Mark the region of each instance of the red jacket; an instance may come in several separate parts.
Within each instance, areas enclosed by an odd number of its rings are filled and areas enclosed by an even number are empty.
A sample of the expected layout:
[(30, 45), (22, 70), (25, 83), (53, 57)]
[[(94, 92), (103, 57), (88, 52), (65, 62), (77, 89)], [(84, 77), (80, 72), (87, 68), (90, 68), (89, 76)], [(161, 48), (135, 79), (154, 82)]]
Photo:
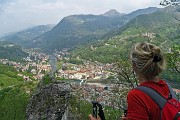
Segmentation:
[[(133, 90), (129, 91), (127, 99), (128, 105), (128, 110), (127, 117), (132, 120), (160, 120), (160, 110), (158, 106), (156, 104), (148, 95), (141, 91), (136, 89), (131, 89)], [(154, 89), (164, 96), (164, 97), (168, 98), (169, 92), (168, 86), (167, 85), (165, 81), (161, 80), (159, 82), (155, 82), (151, 81), (145, 82), (139, 85), (142, 86), (146, 86), (150, 87)]]

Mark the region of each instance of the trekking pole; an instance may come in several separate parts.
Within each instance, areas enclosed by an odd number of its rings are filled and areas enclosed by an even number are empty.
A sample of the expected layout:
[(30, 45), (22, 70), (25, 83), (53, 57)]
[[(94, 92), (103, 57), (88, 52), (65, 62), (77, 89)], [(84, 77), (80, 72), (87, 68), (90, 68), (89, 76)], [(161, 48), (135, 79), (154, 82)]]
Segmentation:
[[(97, 115), (100, 115), (98, 116), (102, 119), (100, 120), (105, 120), (105, 118), (103, 108), (101, 104), (96, 101), (91, 101), (91, 102), (93, 105), (93, 117), (97, 118)], [(98, 111), (98, 112), (97, 113), (97, 111)]]
[(99, 102), (95, 101), (91, 101), (91, 102), (93, 105), (93, 117), (97, 118), (97, 103)]
[(99, 112), (98, 115), (100, 116), (101, 120), (105, 120), (104, 112), (101, 104), (97, 103), (99, 104), (97, 104), (99, 108)]

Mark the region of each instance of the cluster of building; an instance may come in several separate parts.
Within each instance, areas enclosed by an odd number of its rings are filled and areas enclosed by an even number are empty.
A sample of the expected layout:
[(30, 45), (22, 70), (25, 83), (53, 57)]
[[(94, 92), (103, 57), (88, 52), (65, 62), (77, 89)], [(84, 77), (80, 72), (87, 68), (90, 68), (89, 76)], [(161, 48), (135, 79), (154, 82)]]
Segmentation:
[[(122, 100), (123, 100), (127, 97), (123, 96), (123, 93), (119, 93), (113, 92), (115, 88), (116, 90), (116, 85), (114, 84), (108, 84), (106, 85), (98, 83), (87, 83), (85, 84), (80, 85), (76, 84), (72, 84), (74, 91), (74, 95), (79, 97), (80, 100), (85, 100), (90, 102), (95, 100), (96, 101), (97, 101), (103, 105), (110, 106), (115, 108), (119, 108), (120, 105), (122, 105)], [(127, 90), (129, 89), (126, 89), (126, 88), (122, 86), (124, 85), (118, 87), (119, 91), (121, 90), (125, 92), (129, 91)]]
[[(93, 63), (87, 62), (82, 65), (76, 65), (68, 63), (64, 63), (62, 66), (62, 68), (65, 67), (69, 69), (62, 70), (64, 69), (59, 69), (57, 73), (57, 77), (68, 79), (81, 79), (85, 80), (92, 79), (105, 79), (109, 77), (110, 76), (115, 75), (109, 70), (113, 67), (112, 66), (111, 64), (105, 64)], [(70, 67), (70, 68), (68, 67), (69, 65)]]
[(15, 62), (14, 61), (10, 61), (7, 59), (0, 59), (0, 62), (3, 64), (10, 65), (14, 67), (20, 72), (19, 76), (22, 76), (25, 81), (31, 81), (30, 77), (22, 73), (27, 72), (28, 72), (32, 74), (33, 79), (38, 80), (42, 79), (42, 78), (45, 74), (46, 73), (51, 71), (51, 67), (48, 63), (47, 60), (48, 62), (48, 55), (46, 55), (42, 53), (31, 53), (31, 56), (33, 56), (33, 60), (31, 57), (24, 58), (25, 62), (26, 61), (25, 63)]
[[(89, 80), (100, 79), (105, 79), (109, 77), (115, 75), (111, 71), (113, 67), (113, 65), (111, 64), (104, 64), (96, 62), (92, 62), (84, 60), (82, 60), (83, 62), (83, 64), (78, 65), (76, 64), (72, 64), (67, 62), (63, 62), (62, 66), (58, 69), (57, 69), (56, 73), (56, 77), (67, 79), (71, 79), (86, 80), (91, 79)], [(61, 50), (63, 51), (56, 51), (54, 54), (54, 55), (57, 59), (59, 61), (65, 60), (69, 60), (70, 53), (66, 51), (68, 50), (66, 49)], [(78, 57), (77, 59), (79, 59)]]
[[(84, 64), (77, 65), (69, 63), (63, 63), (60, 69), (57, 69), (56, 77), (63, 78), (70, 80), (83, 80), (87, 84), (83, 84), (83, 82), (77, 84), (72, 84), (74, 87), (80, 89), (81, 95), (80, 93), (81, 98), (90, 101), (93, 99), (97, 99), (96, 100), (101, 102), (104, 104), (112, 106), (113, 105), (112, 100), (117, 98), (114, 98), (114, 93), (111, 91), (114, 89), (114, 85), (107, 85), (106, 86), (101, 84), (95, 83), (88, 83), (87, 81), (95, 80), (106, 79), (111, 76), (115, 75), (116, 74), (110, 71), (114, 68), (112, 64), (101, 64), (103, 63), (85, 61), (83, 60)], [(23, 63), (10, 61), (6, 59), (0, 59), (1, 64), (7, 64), (15, 67), (20, 73), (18, 75), (23, 77), (25, 81), (30, 81), (33, 76), (33, 79), (37, 80), (41, 80), (43, 76), (51, 71), (51, 66), (49, 63), (49, 55), (42, 53), (31, 52), (27, 58), (24, 58), (26, 64)], [(55, 54), (56, 58), (60, 61), (65, 58), (69, 59), (68, 58), (69, 53), (65, 50)], [(28, 72), (32, 74), (31, 78), (23, 73)], [(178, 89), (175, 89), (176, 93), (180, 93)], [(108, 86), (108, 90), (104, 89), (107, 86)], [(145, 33), (149, 35), (151, 33)]]

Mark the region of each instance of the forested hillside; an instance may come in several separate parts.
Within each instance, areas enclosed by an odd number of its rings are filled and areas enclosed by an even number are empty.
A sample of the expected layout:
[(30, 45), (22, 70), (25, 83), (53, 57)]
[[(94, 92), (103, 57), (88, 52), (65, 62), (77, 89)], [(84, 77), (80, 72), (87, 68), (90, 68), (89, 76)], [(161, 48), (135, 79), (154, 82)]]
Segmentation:
[(54, 25), (38, 25), (40, 26), (31, 27), (33, 28), (28, 28), (24, 30), (22, 30), (18, 32), (7, 35), (1, 38), (0, 37), (0, 41), (6, 41), (13, 42), (13, 43), (27, 47), (29, 46), (28, 44), (32, 42), (34, 38), (35, 38), (41, 35), (50, 30), (51, 30)]
[(24, 82), (23, 78), (19, 76), (18, 77), (18, 73), (14, 67), (1, 64), (0, 65), (0, 103), (0, 120), (10, 120), (14, 119), (21, 120), (25, 120), (26, 118), (26, 112), (25, 114), (27, 104), (29, 100), (30, 94), (28, 91), (33, 91), (34, 87), (35, 89), (35, 84), (32, 82)]
[(0, 59), (7, 59), (13, 61), (23, 61), (23, 58), (27, 57), (29, 55), (24, 51), (23, 51), (21, 46), (13, 44), (14, 43), (4, 42), (0, 42)]
[(104, 62), (112, 62), (112, 60), (121, 59), (119, 58), (123, 59), (127, 58), (128, 51), (129, 49), (134, 43), (139, 42), (150, 42), (160, 46), (166, 51), (174, 45), (178, 45), (180, 40), (179, 33), (180, 35), (180, 21), (179, 21), (173, 17), (173, 14), (171, 14), (165, 12), (159, 11), (154, 13), (146, 15), (141, 15), (137, 17), (132, 20), (125, 26), (118, 31), (117, 33), (118, 34), (111, 37), (95, 43), (93, 44), (89, 44), (78, 48), (73, 52), (75, 56), (80, 56), (85, 59), (90, 59), (99, 61)]

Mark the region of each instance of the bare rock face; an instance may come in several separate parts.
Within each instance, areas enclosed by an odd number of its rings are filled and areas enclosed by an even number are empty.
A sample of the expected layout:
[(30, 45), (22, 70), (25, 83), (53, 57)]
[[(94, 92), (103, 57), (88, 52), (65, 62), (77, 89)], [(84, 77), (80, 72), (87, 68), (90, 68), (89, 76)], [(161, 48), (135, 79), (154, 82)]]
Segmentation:
[(27, 119), (28, 120), (39, 120), (43, 119), (50, 120), (61, 120), (62, 116), (63, 116), (66, 109), (68, 102), (67, 104), (68, 99), (70, 96), (70, 85), (66, 83), (60, 82), (53, 82), (55, 83), (51, 83), (48, 85), (38, 87), (36, 91), (30, 100), (30, 101), (26, 109)]

